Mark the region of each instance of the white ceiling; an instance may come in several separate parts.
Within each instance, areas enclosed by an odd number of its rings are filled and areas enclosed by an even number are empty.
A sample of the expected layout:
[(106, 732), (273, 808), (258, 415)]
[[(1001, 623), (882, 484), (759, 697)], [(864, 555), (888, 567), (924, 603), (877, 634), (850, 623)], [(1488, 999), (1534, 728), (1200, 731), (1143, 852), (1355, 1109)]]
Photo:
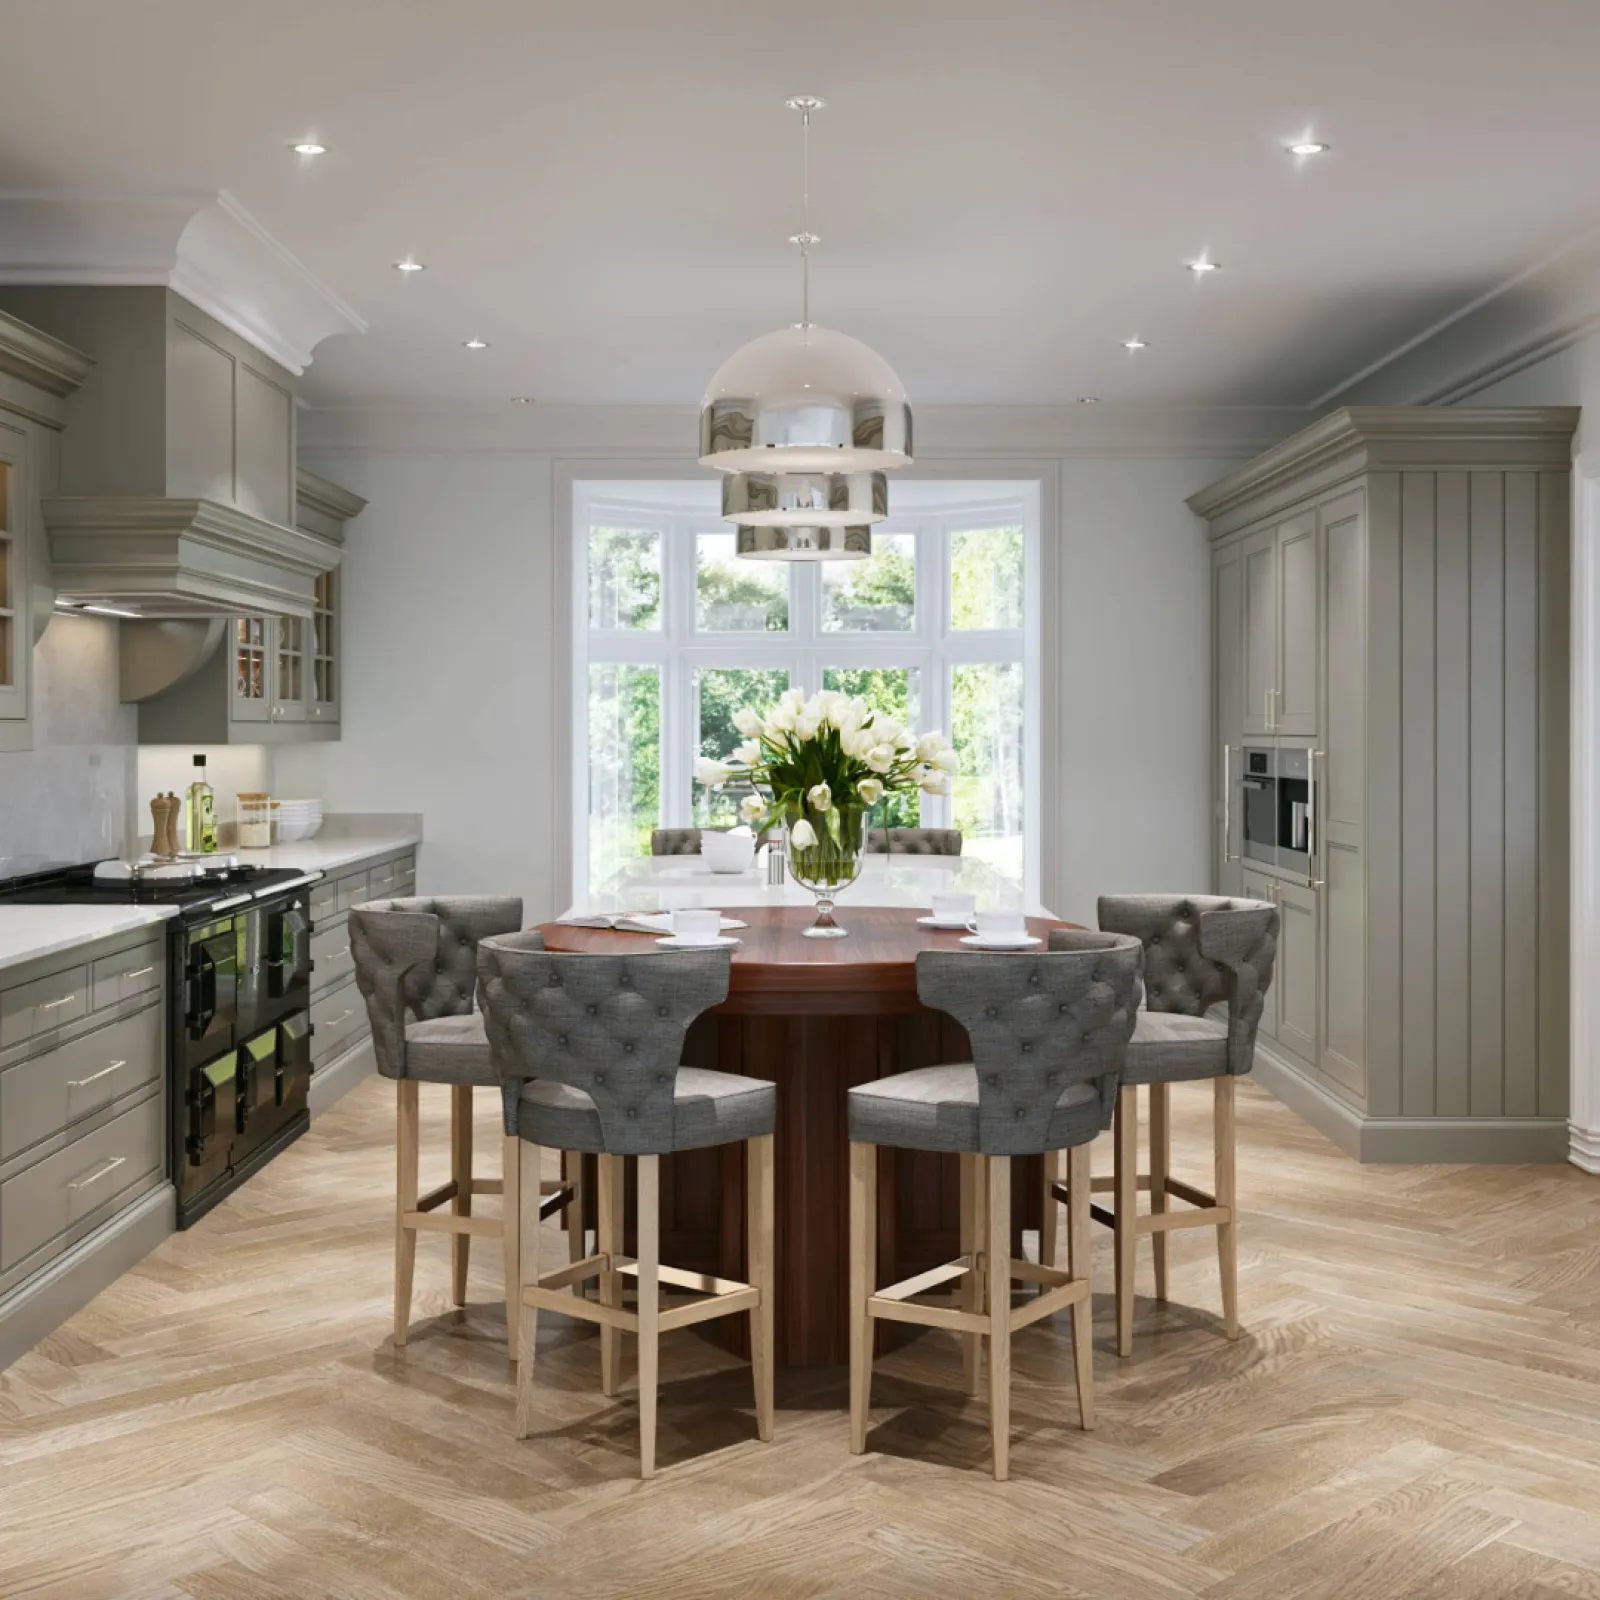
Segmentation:
[[(1307, 405), (1600, 220), (1599, 3), (1582, 0), (1347, 0), (1315, 7), (1251, 0), (843, 0), (691, 6), (656, 0), (274, 0), (6, 0), (0, 189), (227, 189), (372, 326), (322, 343), (302, 385), (316, 405), (458, 402), (692, 403), (725, 353), (796, 315), (798, 124), (781, 102), (798, 91), (829, 98), (814, 132), (814, 318), (868, 340), (896, 365), (916, 402), (1047, 404), (1093, 394), (1108, 402)], [(1297, 164), (1281, 146), (1308, 132), (1333, 144), (1329, 155)], [(331, 151), (308, 163), (285, 148), (310, 132)], [(1225, 269), (1197, 282), (1182, 263), (1204, 251)], [(430, 270), (404, 279), (389, 264), (412, 251)], [(1131, 357), (1119, 341), (1137, 332), (1151, 348)]]

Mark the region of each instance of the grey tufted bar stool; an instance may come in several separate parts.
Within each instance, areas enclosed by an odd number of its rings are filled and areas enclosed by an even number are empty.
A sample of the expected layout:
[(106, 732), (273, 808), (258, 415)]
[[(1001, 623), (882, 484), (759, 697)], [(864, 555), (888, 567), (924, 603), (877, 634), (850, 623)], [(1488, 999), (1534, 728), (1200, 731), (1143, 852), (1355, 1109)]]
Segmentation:
[[(874, 1320), (883, 1319), (946, 1328), (962, 1335), (967, 1393), (977, 1393), (980, 1341), (987, 1337), (994, 1477), (1008, 1477), (1010, 1350), (1013, 1333), (1068, 1306), (1072, 1309), (1076, 1377), (1082, 1426), (1093, 1426), (1088, 1166), (1079, 1162), (1068, 1214), (1080, 1240), (1069, 1272), (1011, 1257), (1011, 1158), (1088, 1145), (1110, 1121), (1124, 1052), (1136, 1020), (1140, 950), (1136, 939), (1066, 930), (1050, 954), (1006, 954), (924, 951), (917, 958), (917, 992), (924, 1006), (950, 1014), (968, 1030), (973, 1062), (924, 1068), (854, 1086), (847, 1092), (850, 1169), (851, 1451), (860, 1455), (867, 1446)], [(955, 1152), (961, 1156), (961, 1257), (889, 1287), (875, 1288), (877, 1147)], [(959, 1307), (920, 1303), (914, 1296), (957, 1282)], [(1012, 1283), (1016, 1278), (1039, 1286), (1040, 1293), (1013, 1310)]]
[(963, 835), (959, 829), (890, 827), (870, 829), (868, 833), (867, 850), (871, 853), (960, 856), (963, 848)]
[[(749, 1312), (758, 1437), (770, 1441), (773, 1423), (774, 1161), (776, 1090), (773, 1083), (680, 1065), (685, 1034), (692, 1021), (728, 996), (729, 958), (726, 949), (611, 956), (546, 952), (538, 932), (485, 940), (479, 950), (480, 994), (495, 1065), (501, 1079), (507, 1133), (520, 1139), (524, 1171), (535, 1171), (542, 1146), (594, 1154), (599, 1159), (597, 1253), (556, 1272), (540, 1274), (537, 1227), (525, 1211), (521, 1243), (516, 1435), (524, 1439), (532, 1431), (537, 1313), (548, 1309), (600, 1323), (602, 1391), (617, 1394), (623, 1331), (638, 1335), (641, 1477), (654, 1476), (660, 1333), (711, 1318)], [(660, 1264), (659, 1165), (663, 1153), (739, 1143), (747, 1144), (747, 1283), (737, 1283)], [(625, 1161), (637, 1161), (636, 1259), (622, 1254)], [(662, 1304), (662, 1286), (692, 1291), (698, 1298), (668, 1308)], [(598, 1278), (598, 1303), (567, 1292)], [(623, 1306), (624, 1278), (636, 1282), (636, 1310)]]
[[(1229, 1340), (1238, 1337), (1235, 1081), (1252, 1069), (1257, 1031), (1275, 963), (1279, 924), (1278, 908), (1264, 901), (1209, 896), (1141, 895), (1101, 897), (1098, 908), (1101, 929), (1137, 937), (1144, 950), (1145, 1003), (1128, 1050), (1116, 1110), (1113, 1177), (1094, 1180), (1093, 1188), (1114, 1192), (1114, 1214), (1094, 1206), (1094, 1219), (1114, 1228), (1116, 1269), (1117, 1343), (1119, 1356), (1131, 1355), (1137, 1246), (1140, 1237), (1152, 1236), (1157, 1300), (1165, 1301), (1168, 1289), (1167, 1232), (1201, 1225), (1216, 1228), (1224, 1331)], [(1214, 1185), (1210, 1195), (1170, 1176), (1170, 1084), (1208, 1079), (1214, 1083)], [(1138, 1173), (1139, 1087), (1147, 1086), (1150, 1106), (1150, 1172)], [(1066, 1193), (1046, 1162), (1046, 1235), (1052, 1237), (1056, 1201)], [(1138, 1212), (1139, 1189), (1150, 1192), (1150, 1211)], [(1184, 1201), (1186, 1210), (1170, 1209), (1172, 1199)]]
[[(503, 1191), (506, 1181), (473, 1177), (472, 1098), (474, 1086), (499, 1087), (481, 1017), (473, 1009), (479, 941), (486, 936), (514, 931), (521, 926), (522, 903), (514, 897), (447, 897), (376, 901), (350, 911), (348, 924), (358, 986), (367, 1005), (378, 1072), (397, 1081), (397, 1169), (394, 1340), (398, 1348), (407, 1344), (418, 1231), (442, 1232), (451, 1235), (454, 1303), (465, 1305), (471, 1235), (503, 1237), (501, 1219), (472, 1216), (472, 1196)], [(452, 1092), (452, 1179), (426, 1195), (419, 1195), (419, 1083), (449, 1084)], [(570, 1205), (569, 1222), (578, 1223), (576, 1184), (547, 1184), (548, 1210)], [(518, 1301), (513, 1288), (507, 1287), (508, 1350), (515, 1350)], [(507, 1140), (510, 1168), (516, 1168), (516, 1146)]]

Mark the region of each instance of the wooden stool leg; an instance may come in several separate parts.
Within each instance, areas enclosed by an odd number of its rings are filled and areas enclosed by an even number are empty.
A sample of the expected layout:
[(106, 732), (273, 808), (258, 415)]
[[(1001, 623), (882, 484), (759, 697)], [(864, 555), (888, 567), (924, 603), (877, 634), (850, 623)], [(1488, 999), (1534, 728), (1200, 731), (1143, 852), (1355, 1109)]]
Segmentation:
[(1094, 1427), (1092, 1325), (1093, 1317), (1092, 1250), (1090, 1239), (1090, 1153), (1088, 1144), (1067, 1151), (1069, 1203), (1068, 1218), (1070, 1269), (1073, 1279), (1085, 1281), (1088, 1293), (1072, 1307), (1075, 1372), (1081, 1425), (1086, 1431)]
[(1118, 1355), (1124, 1357), (1131, 1356), (1137, 1240), (1137, 1165), (1138, 1099), (1135, 1085), (1119, 1088), (1115, 1116), (1114, 1195), (1115, 1199), (1114, 1243), (1116, 1272), (1115, 1279)]
[(397, 1157), (394, 1340), (396, 1347), (404, 1347), (407, 1341), (416, 1253), (416, 1230), (405, 1226), (402, 1219), (406, 1213), (415, 1211), (418, 1199), (419, 1123), (419, 1084), (414, 1080), (402, 1079), (397, 1082)]
[[(1058, 1252), (1058, 1228), (1059, 1208), (1054, 1195), (1053, 1184), (1061, 1179), (1062, 1151), (1046, 1151), (1043, 1157), (1044, 1187), (1039, 1260), (1042, 1265), (1053, 1267), (1056, 1263)], [(1045, 1286), (1041, 1285), (1040, 1293), (1046, 1293)]]
[[(585, 1257), (586, 1233), (584, 1223), (584, 1188), (585, 1156), (577, 1152), (564, 1152), (562, 1158), (563, 1177), (571, 1186), (572, 1192), (564, 1213), (568, 1232), (569, 1262), (576, 1263)], [(580, 1292), (585, 1292), (580, 1285)]]
[(774, 1418), (774, 1305), (775, 1281), (774, 1136), (766, 1135), (747, 1141), (747, 1223), (748, 1281), (760, 1289), (760, 1301), (749, 1313), (752, 1366), (758, 1436), (763, 1442), (772, 1439)]
[[(960, 1253), (970, 1259), (971, 1267), (961, 1284), (960, 1309), (980, 1314), (984, 1305), (982, 1267), (985, 1252), (983, 1209), (978, 1170), (979, 1157), (963, 1153), (959, 1157), (961, 1230)], [(960, 1335), (962, 1345), (964, 1389), (968, 1395), (976, 1396), (979, 1392), (982, 1367), (982, 1334), (964, 1333)]]
[[(540, 1245), (539, 1206), (542, 1153), (540, 1147), (519, 1139), (519, 1194), (522, 1204), (521, 1246), (517, 1293), (520, 1300), (524, 1287), (536, 1284), (540, 1271)], [(538, 1316), (537, 1307), (523, 1300), (519, 1310), (518, 1353), (516, 1380), (515, 1436), (520, 1439), (528, 1437), (533, 1424), (533, 1386)]]
[(637, 1158), (637, 1220), (638, 1369), (640, 1422), (640, 1470), (642, 1479), (654, 1477), (656, 1451), (660, 1297), (659, 1286), (660, 1245), (659, 1238), (659, 1155), (642, 1155)]
[[(471, 1085), (455, 1085), (452, 1089), (451, 1131), (452, 1177), (456, 1187), (451, 1209), (457, 1217), (470, 1217), (472, 1208), (473, 1123), (473, 1093)], [(457, 1306), (465, 1306), (469, 1263), (470, 1233), (462, 1232), (452, 1235), (453, 1299)]]
[[(1150, 1085), (1149, 1143), (1150, 1147), (1150, 1184), (1151, 1210), (1153, 1214), (1163, 1213), (1169, 1208), (1166, 1184), (1170, 1168), (1170, 1084), (1159, 1083)], [(1168, 1298), (1168, 1237), (1165, 1231), (1154, 1231), (1152, 1238), (1156, 1300), (1165, 1302)]]
[(850, 1266), (850, 1450), (854, 1455), (865, 1452), (869, 1417), (874, 1329), (867, 1303), (876, 1286), (876, 1230), (877, 1148), (870, 1144), (851, 1142), (849, 1182)]
[[(502, 1233), (508, 1357), (514, 1364), (517, 1360), (521, 1278), (520, 1271), (522, 1219), (520, 1137), (508, 1136), (502, 1141)], [(535, 1185), (535, 1218), (537, 1218), (538, 1185)]]
[[(625, 1157), (602, 1155), (597, 1157), (597, 1252), (612, 1261), (623, 1251)], [(606, 1396), (615, 1396), (620, 1382), (622, 1329), (603, 1322), (600, 1328), (602, 1391)], [(609, 1267), (599, 1277), (599, 1300), (604, 1305), (621, 1308), (623, 1304), (623, 1276)]]
[(989, 1312), (989, 1388), (994, 1478), (1000, 1482), (1009, 1476), (1010, 1325), (1011, 1165), (1010, 1157), (985, 1157), (988, 1216), (987, 1265)]
[(1239, 1332), (1237, 1301), (1237, 1264), (1236, 1135), (1235, 1122), (1236, 1078), (1229, 1073), (1215, 1079), (1214, 1122), (1214, 1196), (1217, 1206), (1226, 1208), (1227, 1220), (1218, 1224), (1217, 1239), (1224, 1329), (1227, 1339), (1237, 1339)]

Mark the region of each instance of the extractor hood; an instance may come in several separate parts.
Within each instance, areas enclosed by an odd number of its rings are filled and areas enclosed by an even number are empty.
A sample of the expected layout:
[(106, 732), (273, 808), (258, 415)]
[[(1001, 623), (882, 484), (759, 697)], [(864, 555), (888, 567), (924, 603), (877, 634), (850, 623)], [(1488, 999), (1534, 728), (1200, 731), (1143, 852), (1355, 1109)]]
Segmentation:
[(49, 538), (54, 582), (62, 604), (113, 609), (123, 615), (161, 619), (252, 613), (311, 619), (317, 575), (338, 565), (342, 553), (338, 545), (214, 500), (159, 497), (75, 497), (46, 499), (41, 506)]

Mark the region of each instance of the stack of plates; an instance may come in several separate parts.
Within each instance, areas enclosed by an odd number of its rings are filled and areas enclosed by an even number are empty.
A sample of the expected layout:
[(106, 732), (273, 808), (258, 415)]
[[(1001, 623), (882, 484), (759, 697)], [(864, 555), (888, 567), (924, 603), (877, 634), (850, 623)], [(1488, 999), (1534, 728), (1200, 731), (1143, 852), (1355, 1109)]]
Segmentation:
[(321, 799), (294, 799), (275, 803), (278, 816), (278, 843), (285, 844), (310, 839), (316, 835), (323, 823), (323, 805)]

